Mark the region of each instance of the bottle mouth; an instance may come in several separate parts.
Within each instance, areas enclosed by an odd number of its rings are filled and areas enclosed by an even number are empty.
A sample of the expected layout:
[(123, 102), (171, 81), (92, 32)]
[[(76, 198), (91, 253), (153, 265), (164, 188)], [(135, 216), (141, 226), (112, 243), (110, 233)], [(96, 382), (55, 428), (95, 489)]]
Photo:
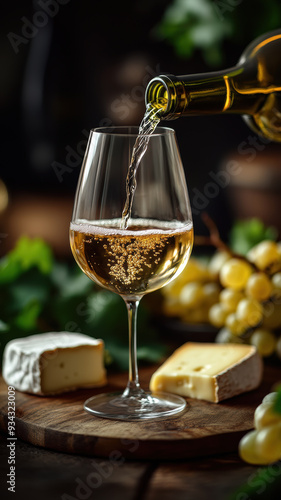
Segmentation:
[(180, 116), (184, 108), (182, 105), (182, 101), (185, 97), (185, 91), (182, 82), (178, 78), (173, 75), (161, 75), (154, 78), (147, 85), (145, 96), (145, 104), (152, 103), (157, 108), (162, 110), (161, 117), (168, 120), (175, 119)]
[(161, 75), (152, 79), (148, 84), (145, 95), (145, 100), (146, 106), (148, 103), (152, 103), (154, 107), (162, 110), (162, 114), (164, 117), (167, 113), (170, 106), (170, 97), (168, 87), (165, 81)]

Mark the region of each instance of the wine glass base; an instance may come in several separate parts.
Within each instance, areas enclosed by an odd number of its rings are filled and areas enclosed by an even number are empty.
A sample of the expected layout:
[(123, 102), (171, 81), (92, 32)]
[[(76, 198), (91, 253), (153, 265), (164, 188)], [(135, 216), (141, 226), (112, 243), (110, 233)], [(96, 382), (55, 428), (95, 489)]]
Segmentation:
[(166, 393), (143, 393), (138, 396), (126, 396), (121, 392), (109, 393), (103, 394), (89, 398), (84, 404), (84, 409), (90, 413), (96, 416), (110, 419), (128, 421), (138, 421), (159, 418), (163, 418), (179, 414), (186, 408), (186, 402), (182, 397)]

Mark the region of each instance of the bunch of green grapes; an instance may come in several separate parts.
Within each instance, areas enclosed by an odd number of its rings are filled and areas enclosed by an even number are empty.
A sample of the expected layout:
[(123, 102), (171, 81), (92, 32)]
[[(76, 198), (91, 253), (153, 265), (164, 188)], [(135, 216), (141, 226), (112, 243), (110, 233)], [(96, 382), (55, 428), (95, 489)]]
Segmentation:
[(256, 408), (254, 416), (254, 423), (255, 429), (247, 433), (241, 440), (239, 444), (239, 453), (241, 458), (248, 463), (259, 465), (267, 465), (281, 459), (281, 414), (274, 411), (274, 406), (278, 392), (272, 392), (265, 397), (260, 405)]
[(216, 339), (217, 342), (248, 342), (255, 346), (262, 356), (271, 356), (275, 351), (281, 360), (281, 339), (276, 332), (281, 326), (281, 248), (280, 244), (272, 241), (263, 241), (250, 250), (246, 258), (239, 258), (231, 257), (222, 266), (220, 272), (220, 281), (223, 288), (219, 297), (219, 301), (209, 309), (209, 320), (211, 324), (221, 329)]
[(195, 258), (190, 259), (186, 267), (179, 277), (162, 289), (163, 301), (163, 313), (167, 316), (178, 317), (181, 321), (189, 323), (204, 323), (208, 322), (208, 316), (210, 308), (219, 300), (219, 295), (221, 290), (221, 286), (219, 282), (219, 274), (218, 270), (221, 264), (226, 261), (226, 256), (222, 252), (213, 259), (211, 263), (207, 264)]

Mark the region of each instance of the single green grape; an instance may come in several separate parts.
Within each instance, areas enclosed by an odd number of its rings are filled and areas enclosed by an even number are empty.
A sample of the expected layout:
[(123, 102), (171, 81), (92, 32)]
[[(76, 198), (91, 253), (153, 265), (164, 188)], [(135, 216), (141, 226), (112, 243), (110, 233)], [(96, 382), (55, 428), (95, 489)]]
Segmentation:
[(258, 301), (263, 301), (268, 299), (271, 295), (273, 288), (273, 286), (269, 278), (265, 273), (261, 272), (262, 273), (254, 273), (250, 276), (248, 281), (246, 285), (246, 294), (250, 297)]
[(191, 283), (187, 283), (182, 289), (179, 296), (179, 301), (181, 305), (187, 307), (191, 308), (193, 307), (197, 307), (201, 305), (204, 299), (203, 287), (202, 283), (198, 282), (193, 282)]
[(248, 328), (246, 323), (238, 319), (236, 313), (232, 313), (227, 316), (225, 323), (225, 326), (229, 329), (232, 334), (236, 336), (239, 336), (246, 332)]
[(278, 247), (276, 242), (268, 240), (264, 240), (258, 244), (249, 251), (247, 255), (248, 259), (252, 262), (261, 270), (269, 270), (270, 272), (274, 272), (280, 269), (280, 265), (281, 261)]
[(220, 301), (225, 307), (230, 312), (235, 312), (238, 304), (244, 297), (243, 293), (241, 291), (235, 290), (231, 288), (225, 288), (221, 291), (220, 296)]
[(273, 463), (281, 458), (281, 422), (279, 422), (264, 428), (258, 431), (256, 439), (256, 446), (257, 454), (261, 456), (270, 463)]
[(258, 406), (255, 411), (254, 418), (254, 423), (257, 430), (267, 427), (271, 425), (280, 422), (281, 424), (281, 415), (273, 411), (273, 403), (271, 402), (264, 402)]
[[(268, 393), (264, 398), (263, 397), (262, 404), (265, 403), (275, 403), (276, 399), (278, 393), (276, 392), (270, 392), (272, 393)], [(281, 419), (281, 416), (280, 417)]]
[(220, 281), (224, 287), (229, 287), (235, 290), (241, 290), (245, 287), (248, 280), (252, 272), (252, 268), (250, 264), (244, 260), (235, 258), (232, 258), (226, 262), (222, 267), (220, 273)]
[(240, 301), (237, 307), (236, 314), (238, 320), (245, 323), (250, 327), (254, 327), (260, 323), (263, 317), (263, 309), (261, 304), (257, 301), (251, 298), (245, 298)]
[(252, 334), (250, 339), (250, 343), (256, 347), (258, 351), (261, 356), (266, 357), (272, 355), (275, 349), (276, 345), (276, 338), (274, 334), (269, 330), (264, 329), (262, 328), (258, 328), (260, 329), (256, 329), (254, 333)]
[(223, 304), (219, 303), (217, 303), (212, 306), (209, 311), (209, 320), (212, 325), (218, 328), (220, 328), (224, 326), (226, 318), (229, 314), (228, 310), (224, 308)]
[(259, 452), (257, 448), (257, 437), (259, 431), (253, 430), (244, 435), (239, 444), (239, 454), (242, 459), (247, 462), (251, 464), (260, 465), (265, 465), (269, 463)]

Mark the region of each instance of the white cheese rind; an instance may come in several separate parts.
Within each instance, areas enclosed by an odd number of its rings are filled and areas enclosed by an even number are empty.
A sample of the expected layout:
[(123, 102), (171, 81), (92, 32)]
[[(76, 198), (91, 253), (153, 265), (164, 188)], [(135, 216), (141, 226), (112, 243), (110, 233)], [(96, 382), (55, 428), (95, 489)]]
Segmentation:
[(171, 392), (182, 396), (206, 400), (216, 403), (247, 391), (255, 389), (261, 383), (263, 368), (262, 360), (254, 346), (234, 344), (217, 344), (195, 343), (189, 342), (177, 349), (174, 353), (153, 375), (150, 382), (150, 391), (155, 392), (160, 391)]
[(216, 402), (218, 402), (254, 389), (260, 385), (263, 373), (263, 365), (262, 360), (258, 352), (256, 351), (243, 358), (241, 361), (229, 369), (217, 375), (216, 380)]
[(30, 336), (10, 341), (5, 348), (3, 358), (3, 377), (7, 384), (13, 386), (20, 391), (41, 395), (52, 395), (84, 387), (97, 387), (106, 384), (106, 373), (103, 359), (104, 345), (102, 340), (92, 338), (82, 334), (65, 332), (56, 332)]

